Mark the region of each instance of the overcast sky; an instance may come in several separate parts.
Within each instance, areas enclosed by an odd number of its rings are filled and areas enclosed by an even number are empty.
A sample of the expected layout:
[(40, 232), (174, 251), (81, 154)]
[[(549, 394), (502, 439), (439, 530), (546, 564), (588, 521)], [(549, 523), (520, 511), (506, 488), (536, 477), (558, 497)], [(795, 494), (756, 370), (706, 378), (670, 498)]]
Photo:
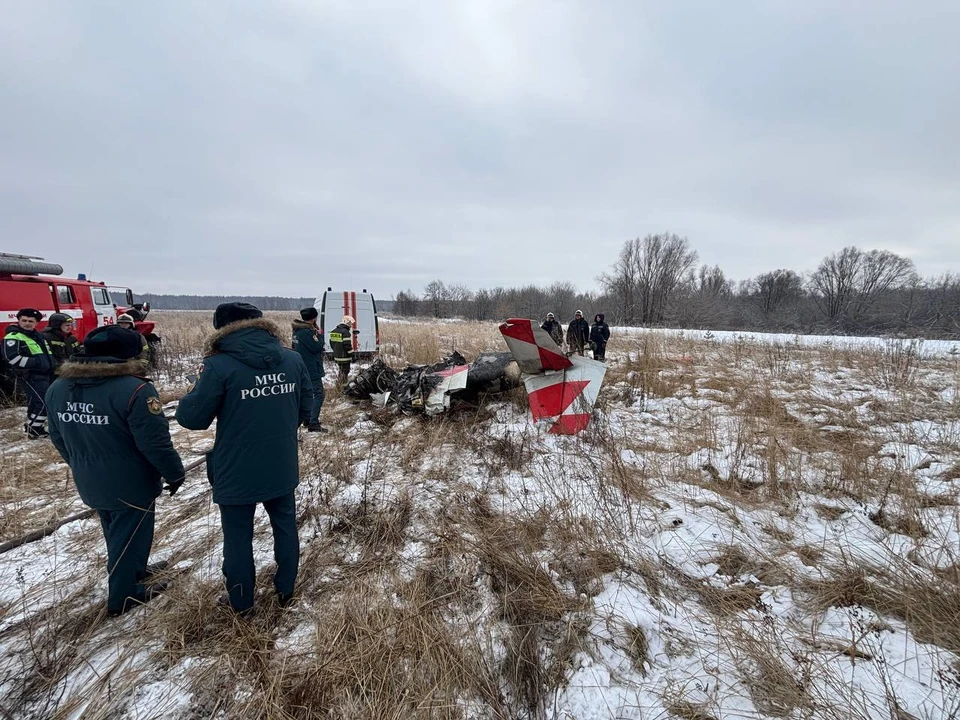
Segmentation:
[(6, 1), (0, 32), (0, 251), (40, 255), (76, 272), (146, 292), (313, 295), (327, 286), (367, 287), (383, 299), (438, 278), (476, 288), (571, 280), (580, 290), (593, 290), (626, 239), (667, 230), (688, 237), (702, 260), (738, 280), (780, 267), (810, 272), (822, 257), (847, 245), (892, 250), (912, 258), (923, 276), (960, 268), (960, 1), (867, 0), (716, 2), (583, 0), (245, 1), (164, 2)]

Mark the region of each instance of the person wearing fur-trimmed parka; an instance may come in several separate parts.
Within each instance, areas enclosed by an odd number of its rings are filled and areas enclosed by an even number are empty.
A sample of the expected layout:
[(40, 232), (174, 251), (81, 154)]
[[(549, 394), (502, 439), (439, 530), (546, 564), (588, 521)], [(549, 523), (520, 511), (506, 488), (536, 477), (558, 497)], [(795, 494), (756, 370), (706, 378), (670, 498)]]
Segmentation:
[(307, 368), (313, 387), (313, 398), (310, 416), (307, 426), (308, 432), (327, 432), (320, 423), (319, 416), (325, 397), (325, 392), (323, 384), (324, 370), (324, 346), (323, 341), (320, 337), (321, 332), (317, 325), (318, 311), (313, 307), (308, 307), (300, 310), (301, 319), (292, 321), (292, 348), (299, 353)]
[(107, 607), (109, 615), (118, 615), (146, 601), (166, 588), (164, 583), (152, 582), (152, 573), (162, 565), (147, 565), (153, 539), (155, 520), (155, 500), (161, 494), (163, 477), (172, 496), (184, 481), (184, 466), (171, 441), (168, 420), (164, 417), (157, 391), (145, 376), (146, 365), (138, 356), (142, 348), (139, 334), (116, 326), (104, 326), (87, 333), (83, 345), (84, 353), (61, 365), (59, 377), (48, 389), (45, 399), (49, 414), (49, 430), (52, 443), (70, 467), (81, 501), (98, 512), (107, 546), (109, 582)]
[(223, 572), (229, 594), (221, 601), (247, 617), (253, 610), (256, 571), (252, 545), (256, 504), (262, 503), (269, 516), (274, 535), (274, 551), (277, 568), (274, 581), (278, 602), (283, 606), (291, 601), (300, 562), (294, 490), (299, 482), (298, 445), (297, 432), (300, 425), (309, 421), (312, 401), (312, 384), (306, 366), (298, 353), (281, 346), (278, 329), (255, 306), (244, 303), (224, 303), (215, 310), (213, 324), (217, 332), (207, 341), (202, 369), (192, 390), (180, 400), (175, 417), (185, 429), (206, 429), (217, 419), (215, 445), (207, 457), (207, 474), (213, 488), (213, 501), (219, 505), (224, 539)]

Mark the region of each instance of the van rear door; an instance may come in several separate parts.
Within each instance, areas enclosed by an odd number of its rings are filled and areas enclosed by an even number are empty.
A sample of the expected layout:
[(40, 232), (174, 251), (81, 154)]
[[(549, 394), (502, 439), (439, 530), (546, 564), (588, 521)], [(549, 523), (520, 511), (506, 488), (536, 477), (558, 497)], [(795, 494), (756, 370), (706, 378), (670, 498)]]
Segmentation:
[(371, 293), (333, 290), (329, 289), (316, 304), (320, 313), (320, 330), (326, 335), (339, 323), (342, 316), (349, 315), (355, 319), (353, 338), (353, 350), (360, 354), (373, 354), (379, 351), (379, 335), (375, 301)]

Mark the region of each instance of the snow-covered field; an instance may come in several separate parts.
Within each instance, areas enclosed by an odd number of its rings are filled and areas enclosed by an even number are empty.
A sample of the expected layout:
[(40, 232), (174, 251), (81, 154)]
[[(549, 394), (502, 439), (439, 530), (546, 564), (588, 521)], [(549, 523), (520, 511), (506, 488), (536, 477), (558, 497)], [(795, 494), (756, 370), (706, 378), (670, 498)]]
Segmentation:
[[(270, 602), (272, 534), (259, 512), (256, 548), (263, 597), (253, 621), (241, 621), (214, 605), (221, 586), (219, 517), (200, 469), (177, 496), (159, 500), (154, 558), (172, 560), (174, 585), (166, 595), (118, 619), (105, 618), (105, 549), (95, 519), (72, 522), (52, 535), (0, 555), (0, 716), (20, 718), (678, 718), (685, 720), (740, 718), (947, 718), (960, 716), (960, 411), (960, 360), (949, 344), (800, 338), (613, 329), (608, 372), (591, 427), (578, 438), (543, 435), (531, 423), (522, 390), (429, 421), (349, 402), (330, 384), (323, 416), (332, 433), (301, 437), (300, 527), (303, 553), (298, 602), (283, 611)], [(53, 448), (19, 439), (20, 409), (0, 412), (1, 542), (83, 509)], [(408, 361), (436, 360), (446, 350), (504, 349), (494, 325), (383, 323), (384, 342)], [(186, 461), (201, 455), (213, 436), (174, 427), (174, 440)], [(183, 390), (179, 371), (196, 360), (178, 357), (158, 383), (171, 401)]]

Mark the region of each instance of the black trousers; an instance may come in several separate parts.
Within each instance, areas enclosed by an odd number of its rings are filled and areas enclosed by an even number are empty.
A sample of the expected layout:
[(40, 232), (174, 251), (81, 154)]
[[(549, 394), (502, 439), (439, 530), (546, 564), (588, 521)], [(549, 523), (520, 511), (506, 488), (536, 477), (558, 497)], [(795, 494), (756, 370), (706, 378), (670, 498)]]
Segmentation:
[(20, 379), (21, 385), (27, 397), (27, 432), (32, 435), (38, 435), (45, 432), (45, 425), (47, 418), (47, 412), (44, 398), (51, 381), (48, 376), (28, 376)]
[(325, 390), (323, 385), (322, 378), (315, 379), (311, 378), (313, 385), (313, 394), (309, 424), (312, 426), (319, 425), (319, 416), (325, 397)]
[(134, 602), (141, 602), (145, 599), (143, 581), (146, 576), (146, 567), (153, 541), (155, 522), (154, 507), (152, 503), (148, 509), (130, 508), (119, 510), (97, 510), (107, 545), (108, 561), (108, 612), (122, 613)]
[[(239, 612), (253, 607), (256, 576), (253, 552), (254, 516), (257, 504), (240, 505), (219, 505), (224, 539), (223, 551), (224, 557), (222, 569), (230, 597), (231, 606)], [(299, 566), (299, 541), (296, 520), (296, 505), (294, 491), (285, 495), (262, 503), (269, 517), (274, 537), (274, 555), (277, 567), (274, 579), (274, 587), (278, 594), (289, 595), (293, 593)]]
[(595, 343), (594, 348), (593, 355), (595, 360), (601, 361), (605, 361), (605, 353), (606, 343)]
[(342, 383), (346, 382), (348, 378), (350, 370), (350, 361), (345, 361), (343, 362), (337, 361), (337, 365), (339, 370), (339, 381)]

